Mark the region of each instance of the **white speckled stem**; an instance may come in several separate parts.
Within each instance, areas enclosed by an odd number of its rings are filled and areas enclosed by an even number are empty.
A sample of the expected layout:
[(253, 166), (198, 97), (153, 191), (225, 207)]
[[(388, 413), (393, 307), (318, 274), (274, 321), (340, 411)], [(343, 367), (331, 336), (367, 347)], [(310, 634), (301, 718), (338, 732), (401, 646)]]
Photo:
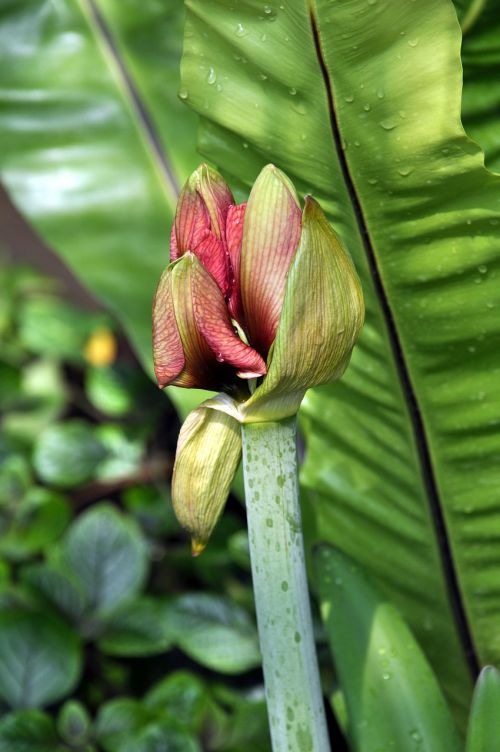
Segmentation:
[(326, 752), (330, 750), (324, 712), (313, 632), (306, 574), (297, 477), (296, 422), (295, 418), (284, 421), (243, 425), (243, 461), (252, 574), (273, 752)]

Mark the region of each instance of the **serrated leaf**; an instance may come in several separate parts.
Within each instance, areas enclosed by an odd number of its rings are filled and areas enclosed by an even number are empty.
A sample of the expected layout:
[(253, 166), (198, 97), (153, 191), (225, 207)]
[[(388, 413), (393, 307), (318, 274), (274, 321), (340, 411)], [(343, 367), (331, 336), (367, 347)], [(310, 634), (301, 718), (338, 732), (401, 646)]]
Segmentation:
[(145, 541), (140, 530), (134, 522), (120, 513), (110, 505), (100, 504), (79, 516), (69, 529), (63, 545), (63, 557), (73, 574), (81, 584), (90, 609), (95, 612), (107, 612), (118, 607), (125, 601), (134, 597), (144, 583), (148, 570), (148, 561)]
[(59, 700), (74, 688), (80, 675), (82, 655), (78, 638), (64, 622), (46, 613), (14, 608), (0, 610), (0, 695), (11, 708), (31, 708), (40, 707)]
[(13, 712), (0, 719), (0, 752), (62, 752), (62, 748), (59, 744), (53, 720), (45, 713), (34, 710)]
[(58, 539), (69, 522), (70, 516), (70, 509), (67, 500), (58, 493), (42, 488), (32, 487), (15, 509), (15, 513), (0, 539), (0, 552), (7, 558), (14, 561), (24, 560), (44, 549), (48, 544)]

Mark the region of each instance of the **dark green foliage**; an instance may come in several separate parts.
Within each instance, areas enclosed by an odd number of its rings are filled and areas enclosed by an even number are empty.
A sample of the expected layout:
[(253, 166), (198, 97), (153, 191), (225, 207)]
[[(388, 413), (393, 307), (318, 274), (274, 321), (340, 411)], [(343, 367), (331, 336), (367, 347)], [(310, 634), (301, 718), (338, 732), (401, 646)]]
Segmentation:
[[(102, 322), (102, 316), (86, 315), (61, 299), (42, 277), (14, 268), (0, 271), (15, 306), (0, 317), (0, 369), (2, 437), (0, 451), (0, 752), (136, 752), (268, 749), (267, 724), (260, 674), (247, 674), (259, 665), (242, 509), (230, 510), (201, 565), (192, 561), (188, 540), (182, 535), (171, 509), (168, 481), (172, 466), (178, 422), (168, 401), (151, 383), (122, 344), (125, 355), (102, 367), (86, 361), (86, 340)], [(50, 305), (39, 310), (65, 313), (63, 320), (37, 328), (30, 296), (50, 295)]]

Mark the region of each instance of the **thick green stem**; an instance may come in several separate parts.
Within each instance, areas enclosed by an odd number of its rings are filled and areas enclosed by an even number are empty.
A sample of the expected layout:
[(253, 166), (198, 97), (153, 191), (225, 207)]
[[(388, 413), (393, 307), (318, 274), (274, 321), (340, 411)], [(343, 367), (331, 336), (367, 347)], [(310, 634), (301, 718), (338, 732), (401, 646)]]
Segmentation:
[(252, 573), (273, 752), (328, 752), (329, 747), (313, 632), (306, 574), (298, 490), (295, 418), (284, 421), (243, 425), (243, 462)]

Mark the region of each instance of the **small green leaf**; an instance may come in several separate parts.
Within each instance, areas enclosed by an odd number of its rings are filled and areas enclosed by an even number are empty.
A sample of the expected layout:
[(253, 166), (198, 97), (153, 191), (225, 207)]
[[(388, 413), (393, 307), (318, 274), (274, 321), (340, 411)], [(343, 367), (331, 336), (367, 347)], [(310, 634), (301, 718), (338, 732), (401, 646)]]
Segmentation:
[(183, 651), (203, 665), (214, 670), (230, 674), (242, 672), (260, 665), (260, 656), (256, 629), (246, 612), (235, 604), (221, 597), (202, 593), (180, 596), (172, 605), (171, 619), (176, 642)]
[(0, 461), (0, 506), (17, 504), (24, 495), (32, 481), (30, 465), (27, 460), (20, 454), (9, 454)]
[(139, 528), (134, 522), (118, 512), (111, 505), (101, 504), (80, 516), (71, 526), (63, 544), (63, 557), (81, 584), (91, 609), (98, 611), (107, 611), (116, 608), (128, 599), (132, 598), (141, 588), (147, 575), (148, 567), (146, 544)]
[(40, 551), (51, 542), (59, 538), (69, 521), (70, 511), (67, 500), (56, 492), (44, 488), (32, 487), (22, 501), (17, 505), (13, 519), (0, 540), (0, 552), (9, 559), (16, 561), (26, 559)]
[(201, 747), (195, 738), (184, 731), (177, 728), (174, 720), (160, 723), (152, 724), (131, 739), (126, 740), (118, 752), (201, 752)]
[(182, 725), (192, 730), (199, 730), (206, 712), (208, 703), (208, 692), (206, 687), (199, 677), (185, 671), (179, 671), (169, 675), (149, 690), (144, 699), (145, 706), (170, 715), (175, 718)]
[(81, 649), (76, 635), (60, 620), (45, 613), (15, 608), (0, 610), (0, 695), (10, 707), (15, 708), (40, 707), (59, 700), (74, 688), (79, 678), (81, 667)]
[(82, 587), (78, 580), (68, 572), (46, 563), (38, 563), (24, 569), (22, 574), (25, 581), (41, 595), (72, 621), (77, 623), (82, 617), (86, 604), (86, 598)]
[(104, 323), (102, 314), (90, 314), (82, 311), (55, 297), (39, 297), (30, 299), (25, 303), (21, 310), (19, 319), (19, 333), (20, 341), (30, 352), (53, 358), (68, 360), (78, 362), (82, 360), (85, 341), (95, 327)]
[(99, 647), (102, 652), (111, 655), (131, 657), (153, 655), (165, 652), (172, 645), (172, 631), (170, 625), (170, 614), (168, 602), (160, 598), (146, 597), (139, 597), (129, 602), (113, 615), (107, 623), (102, 636), (99, 641)]
[(71, 700), (64, 704), (60, 711), (57, 721), (57, 728), (62, 739), (69, 744), (73, 746), (77, 746), (83, 744), (88, 738), (91, 726), (91, 720), (85, 707), (79, 702)]
[(123, 752), (123, 745), (127, 739), (144, 728), (155, 719), (155, 713), (150, 711), (139, 701), (127, 698), (122, 698), (108, 702), (100, 708), (95, 725), (95, 733), (100, 745), (107, 752)]
[(349, 735), (356, 752), (376, 752), (395, 749), (399, 752), (415, 752), (418, 748), (430, 752), (460, 752), (462, 745), (441, 689), (420, 647), (395, 607), (378, 594), (355, 562), (336, 549), (324, 546), (316, 551), (315, 561), (322, 614), (342, 689), (345, 695), (349, 719)]
[(85, 386), (86, 393), (89, 400), (97, 409), (108, 415), (119, 417), (127, 415), (131, 410), (133, 406), (133, 398), (121, 373), (114, 367), (89, 367), (86, 373)]
[(119, 425), (105, 424), (97, 427), (94, 435), (104, 449), (105, 455), (96, 469), (96, 477), (100, 480), (110, 480), (124, 477), (138, 473), (145, 450), (144, 439), (136, 433)]
[(0, 752), (62, 752), (62, 748), (58, 743), (54, 722), (47, 714), (36, 710), (26, 710), (8, 714), (0, 720)]
[(91, 425), (81, 420), (76, 419), (52, 425), (42, 432), (36, 444), (34, 456), (34, 465), (37, 473), (44, 481), (58, 487), (69, 488), (79, 485), (93, 477), (97, 463), (104, 457), (105, 449), (96, 437), (95, 431)]
[(473, 697), (467, 736), (466, 752), (498, 752), (500, 737), (500, 673), (494, 666), (486, 666), (481, 672), (477, 681)]

